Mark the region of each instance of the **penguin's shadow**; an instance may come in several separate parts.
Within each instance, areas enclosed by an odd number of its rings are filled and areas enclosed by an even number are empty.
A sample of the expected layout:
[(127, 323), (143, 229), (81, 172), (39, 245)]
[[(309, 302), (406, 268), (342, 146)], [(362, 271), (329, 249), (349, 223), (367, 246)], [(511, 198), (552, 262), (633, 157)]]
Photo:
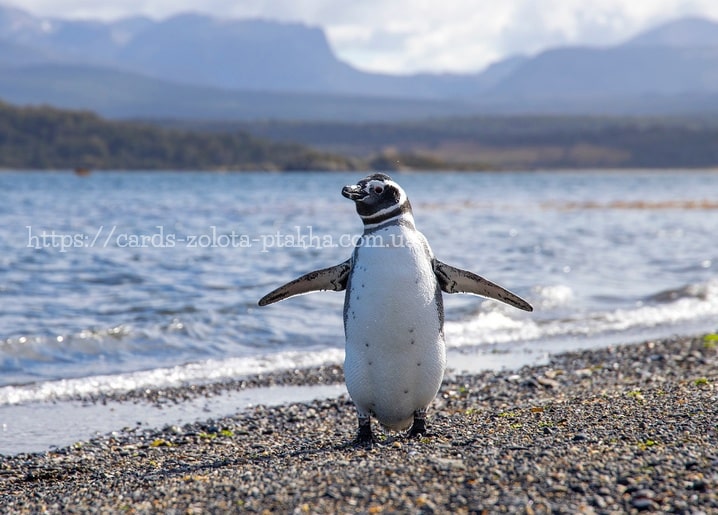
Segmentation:
[[(318, 456), (330, 453), (376, 450), (392, 448), (396, 442), (406, 442), (418, 439), (407, 434), (401, 433), (397, 434), (384, 434), (369, 443), (358, 442), (354, 439), (335, 444), (321, 444), (318, 440), (316, 447), (308, 440), (306, 446), (300, 449), (280, 451), (266, 456), (239, 456), (231, 458), (218, 459), (213, 461), (194, 464), (182, 464), (174, 467), (152, 472), (148, 474), (154, 480), (158, 478), (167, 478), (202, 472), (222, 469), (230, 467), (235, 468), (240, 468), (245, 465), (272, 461), (278, 459)], [(428, 432), (420, 437), (436, 437), (437, 433)]]

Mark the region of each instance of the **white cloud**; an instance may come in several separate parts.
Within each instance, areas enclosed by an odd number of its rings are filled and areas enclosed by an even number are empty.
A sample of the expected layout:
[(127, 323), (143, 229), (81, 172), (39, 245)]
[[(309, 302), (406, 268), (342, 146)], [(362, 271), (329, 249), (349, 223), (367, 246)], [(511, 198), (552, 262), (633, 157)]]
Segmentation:
[(584, 0), (505, 0), (501, 2), (494, 0), (391, 0), (245, 0), (239, 2), (229, 0), (111, 0), (4, 0), (36, 14), (60, 17), (109, 19), (139, 14), (160, 18), (187, 11), (201, 12), (220, 17), (259, 17), (288, 21), (296, 21), (324, 27), (338, 56), (363, 69), (397, 73), (420, 71), (477, 71), (491, 62), (513, 54), (531, 54), (557, 45), (572, 44), (603, 45), (614, 44), (658, 23), (686, 15), (697, 15), (718, 19), (718, 2), (711, 0), (600, 0), (588, 3)]

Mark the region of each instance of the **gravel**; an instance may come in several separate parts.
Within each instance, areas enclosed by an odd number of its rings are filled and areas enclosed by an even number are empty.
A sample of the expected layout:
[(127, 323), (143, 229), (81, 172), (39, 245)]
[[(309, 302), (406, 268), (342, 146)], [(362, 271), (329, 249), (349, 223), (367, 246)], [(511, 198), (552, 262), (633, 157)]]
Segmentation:
[[(715, 338), (700, 337), (672, 339), (555, 356), (548, 365), (511, 371), (448, 376), (428, 415), (429, 436), (411, 440), (400, 434), (386, 434), (371, 448), (351, 446), (357, 420), (348, 397), (271, 408), (260, 406), (228, 418), (155, 430), (131, 428), (51, 452), (0, 457), (0, 503), (3, 513), (223, 513), (227, 512), (290, 513), (595, 513), (599, 514), (648, 512), (718, 513), (718, 355)], [(183, 399), (194, 395), (265, 384), (260, 380), (182, 389), (134, 392), (125, 399)], [(341, 371), (332, 366), (275, 376), (267, 384), (313, 384), (341, 381)]]

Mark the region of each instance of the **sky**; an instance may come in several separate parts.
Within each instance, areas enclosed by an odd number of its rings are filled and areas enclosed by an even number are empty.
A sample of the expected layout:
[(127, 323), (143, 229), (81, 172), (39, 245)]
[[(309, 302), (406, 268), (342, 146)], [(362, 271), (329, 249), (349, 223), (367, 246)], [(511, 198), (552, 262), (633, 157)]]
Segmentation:
[(221, 18), (260, 18), (303, 23), (324, 28), (332, 48), (338, 57), (363, 70), (399, 74), (422, 72), (474, 72), (511, 55), (531, 55), (552, 47), (567, 45), (605, 46), (619, 43), (642, 31), (667, 21), (686, 16), (699, 16), (718, 21), (718, 0), (203, 0), (0, 0), (2, 4), (18, 7), (36, 15), (60, 18), (109, 20), (138, 15), (160, 19), (184, 12), (198, 12)]

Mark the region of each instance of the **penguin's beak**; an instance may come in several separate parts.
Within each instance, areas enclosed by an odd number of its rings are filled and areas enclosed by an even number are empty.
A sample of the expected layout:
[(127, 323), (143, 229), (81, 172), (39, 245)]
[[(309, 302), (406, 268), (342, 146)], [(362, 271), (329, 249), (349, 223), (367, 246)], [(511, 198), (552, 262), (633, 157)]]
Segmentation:
[(361, 186), (357, 185), (348, 185), (343, 187), (342, 192), (343, 196), (356, 202), (361, 200), (367, 196), (368, 194)]

